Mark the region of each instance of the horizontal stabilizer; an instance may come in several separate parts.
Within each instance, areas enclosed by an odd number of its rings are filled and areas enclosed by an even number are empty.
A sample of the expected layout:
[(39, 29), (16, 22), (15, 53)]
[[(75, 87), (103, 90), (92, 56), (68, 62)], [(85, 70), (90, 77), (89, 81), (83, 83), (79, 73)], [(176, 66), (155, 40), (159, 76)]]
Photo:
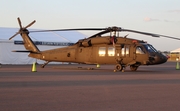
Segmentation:
[(15, 50), (11, 52), (19, 52), (30, 53), (32, 51), (23, 50), (19, 51), (21, 50)]

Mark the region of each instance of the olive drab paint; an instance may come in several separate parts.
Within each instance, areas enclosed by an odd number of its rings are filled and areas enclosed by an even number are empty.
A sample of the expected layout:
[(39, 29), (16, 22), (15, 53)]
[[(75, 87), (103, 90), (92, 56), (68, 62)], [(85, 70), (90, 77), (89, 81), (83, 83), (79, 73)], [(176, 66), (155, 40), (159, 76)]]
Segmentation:
[[(48, 64), (50, 62), (68, 62), (75, 63), (92, 64), (96, 64), (98, 68), (99, 66), (103, 64), (111, 64), (115, 65), (115, 69), (114, 72), (119, 71), (124, 71), (127, 66), (130, 66), (131, 71), (136, 71), (140, 65), (152, 65), (161, 64), (166, 62), (168, 58), (163, 54), (155, 49), (152, 45), (142, 40), (133, 39), (131, 38), (127, 38), (127, 35), (123, 37), (118, 34), (122, 31), (126, 31), (155, 37), (159, 37), (161, 36), (169, 38), (174, 39), (180, 40), (179, 38), (172, 37), (149, 33), (126, 29), (123, 29), (119, 27), (97, 28), (89, 28), (69, 29), (51, 30), (29, 31), (26, 29), (29, 27), (36, 22), (34, 21), (30, 23), (30, 24), (25, 27), (22, 27), (20, 19), (18, 17), (18, 20), (20, 28), (19, 32), (18, 32), (9, 39), (11, 39), (17, 35), (20, 34), (23, 39), (24, 45), (24, 46), (29, 54), (28, 56), (34, 58), (46, 61), (42, 66), (44, 69), (44, 66)], [(96, 31), (100, 30), (100, 32), (93, 35), (88, 38), (78, 40), (75, 44), (61, 48), (58, 48), (50, 50), (40, 51), (37, 47), (33, 42), (29, 36), (29, 33), (39, 32), (54, 31), (68, 31), (70, 30), (96, 30)], [(108, 35), (105, 33), (111, 33)], [(22, 51), (18, 51), (16, 52), (20, 52)]]

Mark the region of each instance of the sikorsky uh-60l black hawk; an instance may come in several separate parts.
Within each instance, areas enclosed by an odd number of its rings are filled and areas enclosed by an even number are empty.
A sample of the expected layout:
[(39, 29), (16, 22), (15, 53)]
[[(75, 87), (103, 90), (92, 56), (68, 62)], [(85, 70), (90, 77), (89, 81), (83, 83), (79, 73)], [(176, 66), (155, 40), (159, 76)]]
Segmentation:
[[(136, 33), (154, 37), (163, 37), (180, 40), (180, 38), (177, 38), (163, 35), (144, 32), (134, 30), (124, 29), (120, 27), (97, 28), (88, 28), (66, 29), (50, 30), (28, 31), (27, 28), (34, 24), (35, 20), (25, 27), (22, 27), (21, 22), (19, 17), (18, 21), (20, 28), (18, 32), (10, 38), (10, 40), (14, 37), (19, 34), (21, 35), (24, 43), (24, 47), (25, 47), (27, 51), (15, 51), (18, 52), (29, 52), (29, 57), (30, 57), (46, 61), (42, 66), (42, 68), (50, 62), (71, 62), (75, 63), (94, 64), (111, 64), (115, 65), (115, 71), (123, 71), (128, 65), (132, 71), (136, 71), (140, 65), (153, 65), (165, 63), (168, 59), (167, 56), (160, 52), (155, 49), (152, 45), (145, 42), (141, 40), (127, 38), (127, 36), (123, 37), (119, 36), (119, 32), (124, 31)], [(50, 50), (40, 51), (30, 38), (28, 34), (31, 33), (35, 32), (58, 31), (69, 31), (73, 30), (88, 30), (101, 31), (87, 38), (78, 40), (74, 45), (69, 46)], [(107, 36), (103, 34), (109, 33), (109, 35)]]

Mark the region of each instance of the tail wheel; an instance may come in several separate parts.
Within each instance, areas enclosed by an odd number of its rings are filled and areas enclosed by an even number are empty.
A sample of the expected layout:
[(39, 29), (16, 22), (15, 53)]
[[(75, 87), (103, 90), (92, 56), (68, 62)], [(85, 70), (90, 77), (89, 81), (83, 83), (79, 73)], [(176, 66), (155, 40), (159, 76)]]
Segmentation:
[(136, 71), (138, 67), (139, 66), (131, 65), (130, 66), (131, 71)]
[(117, 64), (115, 67), (116, 71), (122, 71), (123, 68), (121, 64)]

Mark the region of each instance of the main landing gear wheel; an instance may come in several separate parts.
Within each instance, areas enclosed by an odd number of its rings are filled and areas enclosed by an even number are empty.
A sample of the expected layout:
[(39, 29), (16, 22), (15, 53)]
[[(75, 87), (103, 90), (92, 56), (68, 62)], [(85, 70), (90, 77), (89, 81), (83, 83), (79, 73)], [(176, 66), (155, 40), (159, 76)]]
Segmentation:
[(123, 68), (121, 64), (117, 64), (115, 67), (116, 71), (122, 71)]
[(131, 71), (136, 71), (138, 67), (139, 66), (131, 65), (130, 66)]

